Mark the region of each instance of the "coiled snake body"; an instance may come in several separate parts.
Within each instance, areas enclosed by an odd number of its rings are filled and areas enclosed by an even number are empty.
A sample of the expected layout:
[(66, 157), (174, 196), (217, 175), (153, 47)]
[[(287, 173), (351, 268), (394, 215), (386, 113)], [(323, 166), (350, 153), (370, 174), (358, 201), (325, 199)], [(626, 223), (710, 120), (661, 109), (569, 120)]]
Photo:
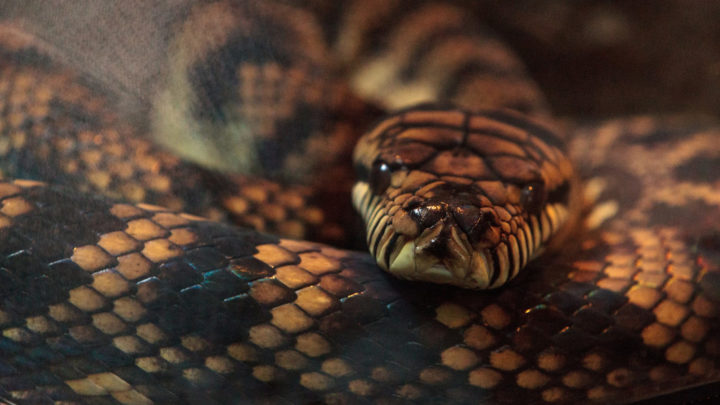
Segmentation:
[[(515, 58), (495, 39), (475, 30), (475, 21), (451, 5), (428, 3), (408, 11), (401, 2), (369, 5), (310, 3), (316, 17), (286, 4), (211, 2), (193, 7), (174, 25), (164, 83), (148, 92), (154, 99), (152, 128), (170, 147), (179, 143), (215, 168), (253, 171), (263, 169), (313, 186), (287, 186), (250, 176), (225, 175), (182, 160), (152, 144), (112, 111), (85, 80), (54, 63), (62, 58), (49, 37), (30, 37), (11, 24), (3, 27), (0, 69), (0, 166), (7, 177), (36, 179), (0, 182), (0, 398), (9, 403), (151, 404), (156, 403), (514, 403), (630, 402), (718, 380), (718, 304), (720, 299), (717, 170), (720, 160), (717, 124), (712, 121), (639, 117), (587, 124), (551, 124), (544, 101)], [(338, 241), (352, 221), (322, 210), (322, 201), (337, 201), (327, 185), (350, 191), (343, 173), (361, 120), (377, 118), (378, 109), (362, 102), (344, 85), (327, 80), (327, 50), (315, 38), (332, 37), (338, 59), (350, 67), (344, 73), (364, 97), (393, 108), (430, 99), (462, 105), (464, 110), (427, 105), (405, 110), (379, 123), (357, 149), (355, 162), (365, 176), (355, 190), (355, 202), (368, 221), (371, 256), (318, 243), (281, 238), (178, 212), (183, 211), (288, 235)], [(561, 140), (564, 132), (583, 181), (584, 207), (571, 207), (577, 184)], [(377, 265), (406, 277), (495, 290), (481, 291), (395, 279)], [(564, 243), (529, 262), (566, 221)], [(334, 168), (329, 178), (304, 160), (305, 153)], [(323, 32), (307, 21), (337, 21)], [(570, 220), (582, 210), (582, 220)]]

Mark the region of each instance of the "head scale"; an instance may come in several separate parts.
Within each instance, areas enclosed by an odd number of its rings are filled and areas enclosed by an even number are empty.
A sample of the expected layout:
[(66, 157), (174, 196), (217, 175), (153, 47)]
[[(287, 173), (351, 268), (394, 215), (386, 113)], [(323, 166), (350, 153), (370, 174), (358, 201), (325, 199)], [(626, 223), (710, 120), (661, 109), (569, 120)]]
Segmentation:
[(362, 138), (355, 150), (354, 163), (360, 178), (353, 190), (353, 203), (366, 222), (368, 246), (380, 266), (398, 277), (480, 289), (499, 287), (515, 277), (521, 269), (545, 247), (549, 239), (566, 225), (573, 213), (573, 170), (558, 136), (547, 128), (517, 113), (509, 111), (487, 111), (474, 113), (425, 106), (403, 111), (384, 120)]

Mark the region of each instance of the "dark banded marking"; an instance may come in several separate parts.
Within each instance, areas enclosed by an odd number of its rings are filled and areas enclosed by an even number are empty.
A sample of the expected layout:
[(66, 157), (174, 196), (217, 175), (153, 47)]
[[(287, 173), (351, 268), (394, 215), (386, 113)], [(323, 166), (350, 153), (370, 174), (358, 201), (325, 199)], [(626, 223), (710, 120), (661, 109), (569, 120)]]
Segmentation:
[(381, 220), (376, 221), (372, 228), (369, 230), (368, 234), (371, 239), (373, 237), (380, 226), (385, 227), (388, 221), (390, 220), (388, 216), (387, 215), (382, 218), (379, 219)]
[[(382, 234), (380, 236), (376, 241), (375, 256), (379, 258), (385, 258), (389, 243), (390, 240), (397, 235), (390, 227), (385, 227)], [(389, 268), (389, 262), (386, 262), (386, 267)], [(382, 261), (377, 264), (382, 264)]]
[(398, 240), (401, 236), (398, 232), (394, 232), (392, 236), (385, 246), (385, 251), (383, 257), (386, 267), (386, 268), (390, 268), (390, 261), (392, 253), (395, 251), (396, 246), (395, 246)]
[[(545, 100), (530, 80), (526, 78), (521, 60), (505, 46), (494, 33), (478, 25), (476, 16), (464, 9), (448, 3), (433, 2), (398, 1), (394, 2), (375, 2), (373, 6), (359, 7), (355, 1), (348, 6), (345, 20), (348, 28), (340, 32), (335, 47), (353, 77), (363, 77), (370, 66), (382, 70), (383, 85), (363, 87), (362, 93), (373, 99), (389, 103), (395, 108), (408, 106), (394, 101), (393, 96), (384, 91), (388, 86), (417, 93), (411, 93), (414, 101), (434, 100), (441, 102), (465, 102), (471, 99), (480, 99), (480, 106), (505, 107), (524, 111), (545, 113), (547, 109)], [(496, 81), (512, 83), (518, 90), (501, 95), (494, 90), (485, 96), (468, 97), (460, 92), (462, 83), (466, 83), (470, 72), (474, 75), (486, 75)], [(477, 104), (471, 102), (463, 107), (478, 108)], [(373, 79), (381, 77), (373, 74), (368, 76), (368, 83)], [(466, 50), (459, 53), (458, 46)], [(458, 74), (463, 76), (458, 81)]]
[(543, 125), (536, 123), (532, 120), (528, 120), (524, 115), (511, 112), (513, 111), (495, 110), (486, 112), (486, 116), (491, 119), (506, 123), (513, 127), (521, 129), (537, 138), (546, 142), (562, 151), (565, 151), (565, 143), (558, 135)]
[(389, 225), (387, 221), (383, 225), (378, 227), (368, 240), (368, 244), (373, 247), (373, 252), (377, 253), (377, 245), (382, 238), (384, 234), (388, 231)]
[(466, 53), (459, 56), (462, 60), (451, 60), (447, 58), (438, 61), (451, 66), (457, 67), (443, 73), (446, 81), (453, 76), (454, 72), (468, 65), (473, 64), (483, 65), (487, 68), (487, 72), (500, 79), (508, 75), (516, 75), (517, 66), (503, 66), (494, 61), (487, 58), (487, 52), (483, 52), (481, 48), (483, 43), (494, 41), (490, 36), (480, 35), (468, 36), (461, 27), (451, 26), (434, 32), (428, 37), (417, 43), (400, 73), (400, 77), (406, 80), (417, 77), (418, 73), (422, 71), (424, 66), (438, 60), (437, 55), (448, 54), (448, 49), (455, 50), (460, 42), (470, 42), (467, 47), (476, 51), (472, 53)]
[[(384, 215), (381, 209), (377, 209), (373, 214), (374, 215), (368, 218), (369, 223), (377, 223), (381, 222), (378, 219), (378, 215)], [(377, 232), (370, 235), (374, 238), (380, 239), (379, 238), (379, 236), (383, 234), (387, 228), (387, 226), (383, 226), (382, 228), (378, 228)]]
[(448, 79), (442, 87), (444, 91), (442, 95), (443, 99), (450, 99), (459, 92), (463, 85), (472, 78), (478, 76), (491, 76), (496, 80), (522, 82), (526, 82), (529, 87), (530, 83), (526, 81), (525, 73), (519, 70), (508, 70), (507, 67), (498, 66), (481, 59), (479, 60), (470, 60), (458, 66), (447, 75)]
[(491, 276), (489, 282), (489, 286), (495, 285), (500, 276), (501, 269), (500, 266), (500, 260), (497, 253), (494, 250), (491, 254), (490, 260), (488, 261), (491, 267)]
[(413, 11), (402, 10), (402, 18), (397, 19), (392, 31), (387, 37), (386, 45), (382, 51), (387, 52), (399, 52), (403, 57), (398, 65), (401, 70), (419, 59), (413, 59), (413, 54), (424, 44), (426, 44), (436, 36), (441, 35), (449, 30), (461, 31), (468, 24), (461, 10), (449, 5), (437, 3), (423, 4)]

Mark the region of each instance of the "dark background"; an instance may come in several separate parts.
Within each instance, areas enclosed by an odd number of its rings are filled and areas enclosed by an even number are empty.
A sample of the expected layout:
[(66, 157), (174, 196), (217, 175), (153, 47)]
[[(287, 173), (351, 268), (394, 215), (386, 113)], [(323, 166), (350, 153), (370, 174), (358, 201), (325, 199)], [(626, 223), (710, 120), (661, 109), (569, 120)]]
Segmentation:
[(720, 112), (720, 2), (684, 0), (632, 1), (523, 0), (474, 3), (483, 19), (498, 32), (525, 61), (532, 75), (539, 83), (557, 113), (564, 115), (601, 117), (642, 113), (709, 113), (717, 116)]

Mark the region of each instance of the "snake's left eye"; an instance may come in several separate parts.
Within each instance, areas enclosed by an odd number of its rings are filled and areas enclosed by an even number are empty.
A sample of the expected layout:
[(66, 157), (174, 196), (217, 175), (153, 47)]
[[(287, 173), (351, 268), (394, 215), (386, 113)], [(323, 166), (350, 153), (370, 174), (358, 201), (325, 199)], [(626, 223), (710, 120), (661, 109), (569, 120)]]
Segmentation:
[(523, 187), (521, 197), (521, 203), (526, 211), (533, 214), (538, 213), (544, 205), (547, 199), (547, 194), (544, 183), (539, 181), (537, 182), (532, 182), (528, 183)]
[(385, 162), (381, 160), (376, 160), (373, 164), (370, 172), (369, 179), (369, 184), (371, 189), (373, 193), (377, 195), (381, 194), (390, 186), (391, 180), (391, 169), (389, 165)]

